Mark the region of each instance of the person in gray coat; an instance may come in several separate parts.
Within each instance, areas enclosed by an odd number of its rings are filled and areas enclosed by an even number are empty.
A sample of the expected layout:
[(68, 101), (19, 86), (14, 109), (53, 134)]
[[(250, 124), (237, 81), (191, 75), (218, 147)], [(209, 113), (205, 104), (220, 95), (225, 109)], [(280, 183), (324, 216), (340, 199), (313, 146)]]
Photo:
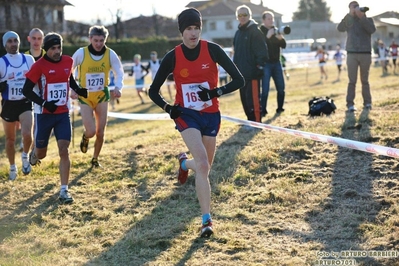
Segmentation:
[(347, 87), (346, 106), (350, 112), (356, 111), (355, 103), (354, 102), (356, 91), (356, 85), (358, 69), (360, 69), (360, 78), (362, 86), (363, 106), (370, 110), (372, 107), (372, 98), (370, 90), (369, 77), (369, 73), (371, 62), (371, 36), (376, 30), (373, 19), (367, 17), (365, 13), (368, 9), (360, 8), (357, 1), (352, 1), (349, 5), (349, 12), (337, 26), (338, 31), (343, 32), (347, 32), (346, 48), (347, 54), (347, 65), (349, 82)]

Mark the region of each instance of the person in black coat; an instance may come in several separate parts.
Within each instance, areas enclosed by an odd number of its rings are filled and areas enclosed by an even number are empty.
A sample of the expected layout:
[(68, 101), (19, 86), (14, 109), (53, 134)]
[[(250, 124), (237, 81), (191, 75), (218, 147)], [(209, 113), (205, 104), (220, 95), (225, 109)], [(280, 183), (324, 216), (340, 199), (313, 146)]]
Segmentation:
[(260, 79), (263, 75), (263, 68), (268, 58), (268, 50), (262, 32), (259, 30), (258, 25), (252, 18), (252, 13), (249, 7), (245, 5), (242, 5), (236, 8), (236, 16), (239, 21), (238, 29), (235, 34), (233, 42), (234, 50), (234, 56), (233, 60), (244, 77), (245, 79), (245, 85), (240, 88), (240, 96), (243, 107), (248, 120), (252, 121), (261, 122), (260, 86)]

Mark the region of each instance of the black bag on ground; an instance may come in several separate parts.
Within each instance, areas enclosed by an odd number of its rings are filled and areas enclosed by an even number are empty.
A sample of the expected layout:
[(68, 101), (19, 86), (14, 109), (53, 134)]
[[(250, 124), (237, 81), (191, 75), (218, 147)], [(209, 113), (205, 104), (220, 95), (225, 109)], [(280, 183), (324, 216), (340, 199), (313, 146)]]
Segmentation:
[(308, 106), (309, 104), (309, 110), (308, 115), (312, 117), (315, 116), (330, 115), (331, 113), (335, 113), (336, 107), (333, 100), (331, 98), (327, 97), (314, 97), (313, 99), (309, 101)]

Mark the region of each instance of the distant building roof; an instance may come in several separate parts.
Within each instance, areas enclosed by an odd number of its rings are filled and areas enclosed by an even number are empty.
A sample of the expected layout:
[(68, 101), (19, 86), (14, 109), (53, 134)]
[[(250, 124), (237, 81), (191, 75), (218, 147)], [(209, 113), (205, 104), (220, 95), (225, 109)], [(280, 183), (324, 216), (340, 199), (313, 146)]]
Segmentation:
[(389, 12), (385, 12), (375, 16), (372, 18), (399, 18), (399, 13), (394, 11), (387, 11)]
[(207, 1), (193, 1), (191, 2), (185, 6), (188, 7), (192, 7), (197, 9), (205, 4), (203, 3), (205, 2), (209, 2)]
[(193, 7), (199, 10), (203, 17), (212, 16), (219, 16), (230, 15), (234, 14), (238, 6), (245, 4), (251, 9), (253, 16), (260, 16), (266, 10), (273, 12), (275, 16), (282, 16), (282, 14), (278, 13), (273, 10), (268, 8), (261, 5), (254, 4), (249, 1), (237, 0), (211, 0), (207, 1), (193, 1), (187, 4), (186, 7)]
[[(16, 1), (13, 1), (15, 5), (16, 4), (21, 5), (21, 4), (40, 5), (53, 5), (51, 6), (58, 5), (64, 5), (62, 6), (68, 5), (73, 6), (72, 4), (67, 1), (63, 0), (34, 0), (36, 1), (28, 0), (20, 0)], [(9, 0), (0, 0), (0, 3), (2, 3), (6, 2), (11, 3), (11, 1)]]
[(397, 18), (380, 18), (379, 20), (384, 23), (396, 26), (399, 26), (399, 19)]
[[(140, 38), (144, 38), (152, 36), (165, 36), (169, 38), (175, 38), (180, 36), (177, 25), (176, 20), (158, 15), (146, 16), (141, 16), (127, 20), (122, 22), (123, 28), (124, 37), (130, 38), (135, 37)], [(114, 30), (110, 26), (110, 32)]]
[(373, 18), (377, 23), (380, 22), (386, 24), (388, 24), (394, 26), (399, 26), (399, 13), (394, 11), (388, 11), (375, 16)]

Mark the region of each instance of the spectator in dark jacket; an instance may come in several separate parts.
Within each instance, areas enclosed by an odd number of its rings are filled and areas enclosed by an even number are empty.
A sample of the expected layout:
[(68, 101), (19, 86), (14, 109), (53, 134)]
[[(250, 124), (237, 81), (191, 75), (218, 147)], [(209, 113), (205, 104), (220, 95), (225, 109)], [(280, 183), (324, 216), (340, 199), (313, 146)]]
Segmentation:
[(360, 10), (359, 5), (357, 1), (352, 1), (349, 5), (349, 11), (338, 25), (337, 28), (339, 32), (347, 32), (346, 51), (347, 49), (347, 65), (349, 82), (347, 88), (346, 105), (349, 111), (356, 111), (354, 100), (355, 99), (356, 85), (358, 69), (360, 69), (360, 77), (362, 85), (363, 106), (368, 109), (371, 109), (372, 105), (372, 99), (370, 91), (369, 78), (369, 73), (371, 62), (371, 36), (376, 30), (373, 19), (366, 16), (365, 11)]
[(239, 21), (238, 29), (235, 34), (233, 42), (234, 50), (234, 56), (233, 60), (244, 77), (245, 79), (245, 85), (240, 90), (241, 101), (248, 120), (252, 121), (261, 122), (260, 89), (260, 79), (263, 75), (263, 68), (268, 58), (268, 52), (264, 37), (258, 27), (258, 25), (252, 18), (252, 13), (249, 7), (245, 5), (242, 5), (236, 8), (236, 16)]

